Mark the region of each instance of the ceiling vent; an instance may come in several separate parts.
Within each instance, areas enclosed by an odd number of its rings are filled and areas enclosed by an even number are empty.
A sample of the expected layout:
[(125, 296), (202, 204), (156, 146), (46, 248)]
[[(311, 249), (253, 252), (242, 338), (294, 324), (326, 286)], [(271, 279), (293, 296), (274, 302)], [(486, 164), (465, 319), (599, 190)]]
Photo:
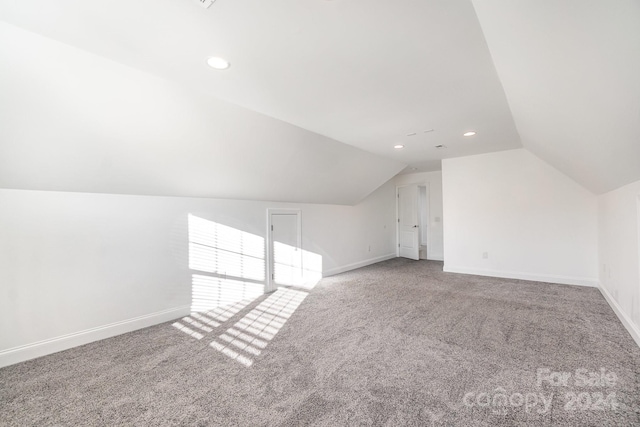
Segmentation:
[(207, 9), (213, 4), (215, 0), (194, 0), (204, 8)]
[(448, 148), (444, 145), (441, 144), (434, 147), (437, 149), (443, 149)]

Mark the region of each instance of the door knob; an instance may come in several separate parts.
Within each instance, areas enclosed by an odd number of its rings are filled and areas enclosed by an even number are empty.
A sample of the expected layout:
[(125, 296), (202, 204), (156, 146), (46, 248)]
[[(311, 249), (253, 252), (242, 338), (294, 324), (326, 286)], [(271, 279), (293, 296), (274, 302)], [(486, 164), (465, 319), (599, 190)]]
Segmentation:
[(418, 225), (414, 225), (413, 228), (418, 228)]

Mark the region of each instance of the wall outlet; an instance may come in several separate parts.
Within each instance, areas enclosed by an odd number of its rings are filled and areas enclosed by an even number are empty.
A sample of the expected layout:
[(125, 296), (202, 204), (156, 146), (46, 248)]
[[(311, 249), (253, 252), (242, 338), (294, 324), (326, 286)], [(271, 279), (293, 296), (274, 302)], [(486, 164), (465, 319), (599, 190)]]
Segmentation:
[(368, 252), (371, 252), (371, 245), (369, 245), (368, 248)]
[(488, 252), (483, 252), (483, 259), (488, 259), (489, 255), (488, 256)]

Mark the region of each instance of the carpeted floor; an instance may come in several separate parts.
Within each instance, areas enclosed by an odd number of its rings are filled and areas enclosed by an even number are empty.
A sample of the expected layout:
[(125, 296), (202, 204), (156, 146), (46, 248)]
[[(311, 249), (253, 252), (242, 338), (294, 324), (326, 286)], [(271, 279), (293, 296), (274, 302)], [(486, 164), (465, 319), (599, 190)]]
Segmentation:
[(442, 273), (442, 263), (395, 259), (323, 280), (311, 291), (283, 289), (252, 302), (123, 335), (0, 370), (0, 425), (31, 425), (96, 426), (100, 425), (277, 426), (407, 425), (478, 426), (544, 425), (609, 426), (640, 425), (640, 352), (597, 289)]

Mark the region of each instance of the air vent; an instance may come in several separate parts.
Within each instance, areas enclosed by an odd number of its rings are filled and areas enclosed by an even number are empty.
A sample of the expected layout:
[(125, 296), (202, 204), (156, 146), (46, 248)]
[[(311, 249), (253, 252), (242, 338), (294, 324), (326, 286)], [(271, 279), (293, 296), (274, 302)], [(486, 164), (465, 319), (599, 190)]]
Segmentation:
[(441, 144), (434, 147), (437, 149), (444, 149), (448, 148), (444, 145)]
[(215, 0), (194, 0), (204, 8), (207, 9), (213, 4)]

